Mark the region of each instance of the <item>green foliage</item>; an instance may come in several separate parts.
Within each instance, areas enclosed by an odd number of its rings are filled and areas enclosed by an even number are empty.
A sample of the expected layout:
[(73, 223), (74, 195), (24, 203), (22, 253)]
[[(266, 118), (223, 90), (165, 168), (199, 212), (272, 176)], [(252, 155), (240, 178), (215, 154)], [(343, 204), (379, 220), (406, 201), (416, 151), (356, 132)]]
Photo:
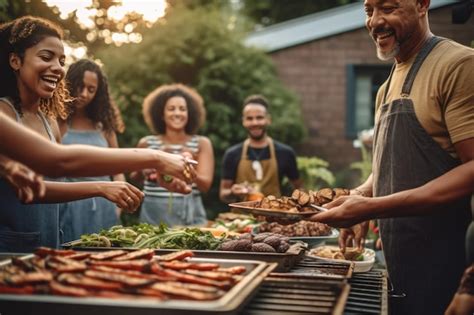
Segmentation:
[[(141, 113), (141, 104), (144, 97), (159, 85), (179, 82), (195, 87), (204, 98), (207, 112), (207, 122), (199, 133), (208, 136), (213, 143), (216, 160), (216, 172), (213, 186), (206, 204), (209, 209), (209, 201), (218, 201), (218, 192), (220, 165), (223, 154), (228, 147), (245, 139), (247, 133), (241, 125), (241, 104), (248, 95), (258, 93), (265, 95), (270, 101), (270, 110), (273, 122), (268, 131), (276, 139), (286, 143), (297, 144), (304, 139), (306, 131), (301, 123), (301, 113), (298, 100), (295, 95), (283, 87), (277, 76), (270, 58), (262, 51), (244, 46), (242, 42), (244, 34), (231, 28), (230, 19), (220, 11), (209, 9), (174, 9), (172, 13), (144, 34), (144, 41), (137, 45), (129, 45), (118, 48), (114, 47), (103, 50), (97, 55), (103, 62), (116, 100), (122, 111), (127, 128), (125, 134), (119, 136), (120, 146), (125, 147), (135, 146), (140, 138), (150, 133), (143, 121)], [(217, 204), (210, 207), (224, 208), (223, 204)]]
[(303, 179), (305, 188), (313, 190), (318, 190), (324, 187), (333, 186), (335, 182), (335, 177), (332, 172), (328, 169), (329, 163), (322, 159), (315, 157), (297, 157), (298, 170), (299, 170), (301, 178)]
[(368, 178), (372, 171), (372, 156), (370, 151), (366, 147), (364, 144), (361, 144), (361, 150), (362, 160), (360, 161), (355, 162), (351, 163), (350, 168), (356, 170), (360, 172), (360, 177), (358, 185), (359, 184), (360, 184), (366, 180)]

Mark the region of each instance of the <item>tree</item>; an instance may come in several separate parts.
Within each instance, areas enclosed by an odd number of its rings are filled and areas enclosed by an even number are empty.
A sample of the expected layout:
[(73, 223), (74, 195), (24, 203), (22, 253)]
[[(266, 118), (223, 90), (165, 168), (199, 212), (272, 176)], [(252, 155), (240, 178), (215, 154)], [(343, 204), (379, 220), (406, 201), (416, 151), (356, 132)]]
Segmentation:
[(135, 146), (140, 137), (150, 133), (144, 124), (141, 112), (141, 104), (144, 96), (159, 85), (167, 83), (180, 82), (196, 88), (204, 98), (207, 111), (207, 123), (200, 132), (208, 136), (213, 143), (216, 157), (216, 175), (213, 188), (206, 203), (208, 209), (212, 200), (216, 202), (219, 182), (220, 164), (224, 150), (245, 138), (247, 134), (241, 125), (241, 103), (249, 94), (262, 93), (270, 100), (273, 123), (270, 129), (271, 135), (277, 139), (295, 145), (304, 139), (305, 131), (301, 123), (301, 114), (298, 101), (295, 95), (283, 87), (276, 75), (275, 69), (269, 57), (263, 51), (243, 46), (242, 41), (244, 34), (229, 29), (229, 19), (222, 15), (222, 11), (199, 8), (195, 9), (175, 8), (174, 12), (144, 33), (144, 41), (139, 44), (103, 50), (98, 55), (104, 63), (118, 103), (122, 110), (127, 126), (126, 132), (120, 139), (122, 146)]
[(299, 1), (291, 0), (241, 0), (242, 4), (241, 12), (256, 23), (262, 26), (267, 26), (303, 16), (309, 14), (325, 10), (350, 3), (356, 2), (359, 0), (297, 0)]
[(59, 11), (55, 8), (48, 7), (43, 1), (39, 0), (22, 1), (10, 0), (0, 0), (0, 21), (5, 22), (26, 15), (30, 15), (39, 16), (55, 22), (65, 29), (69, 40), (76, 41), (86, 41), (86, 33), (75, 21), (72, 16), (69, 18), (64, 20), (59, 18)]

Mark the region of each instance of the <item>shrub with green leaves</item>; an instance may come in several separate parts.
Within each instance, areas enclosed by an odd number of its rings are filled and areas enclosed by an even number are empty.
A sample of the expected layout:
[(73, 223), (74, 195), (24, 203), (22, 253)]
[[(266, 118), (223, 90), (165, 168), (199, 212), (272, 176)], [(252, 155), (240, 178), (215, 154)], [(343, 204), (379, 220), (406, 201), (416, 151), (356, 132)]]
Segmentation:
[(332, 187), (335, 182), (335, 177), (332, 172), (328, 169), (329, 163), (322, 159), (315, 157), (297, 157), (297, 163), (301, 178), (304, 180), (304, 185), (306, 189), (318, 190), (324, 187)]

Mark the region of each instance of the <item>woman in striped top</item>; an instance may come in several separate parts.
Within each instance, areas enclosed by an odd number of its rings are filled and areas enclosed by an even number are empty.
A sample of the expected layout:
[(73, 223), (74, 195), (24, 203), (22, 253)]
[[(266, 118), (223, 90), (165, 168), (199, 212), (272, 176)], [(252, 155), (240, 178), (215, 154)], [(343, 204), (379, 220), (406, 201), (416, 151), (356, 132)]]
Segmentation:
[(199, 161), (196, 170), (196, 177), (192, 186), (192, 192), (188, 194), (171, 193), (159, 183), (178, 181), (162, 174), (158, 175), (155, 170), (147, 170), (140, 172), (135, 172), (131, 174), (132, 179), (143, 183), (145, 197), (141, 208), (140, 221), (155, 224), (165, 223), (170, 226), (183, 225), (204, 225), (207, 221), (206, 214), (201, 197), (201, 192), (207, 192), (211, 186), (214, 173), (214, 157), (212, 144), (208, 138), (197, 134), (198, 130), (205, 121), (205, 110), (202, 98), (195, 90), (181, 84), (173, 84), (159, 87), (150, 93), (143, 102), (143, 113), (145, 121), (153, 134), (145, 137), (140, 140), (137, 147), (142, 148), (150, 148), (175, 153), (191, 155), (194, 160)]

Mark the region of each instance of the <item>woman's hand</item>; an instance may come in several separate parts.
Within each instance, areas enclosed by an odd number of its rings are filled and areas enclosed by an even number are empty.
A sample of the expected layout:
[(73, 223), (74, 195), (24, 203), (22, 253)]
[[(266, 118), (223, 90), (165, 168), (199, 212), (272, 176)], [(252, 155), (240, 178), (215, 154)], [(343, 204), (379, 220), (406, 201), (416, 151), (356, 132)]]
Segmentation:
[(157, 180), (160, 186), (161, 186), (169, 191), (174, 192), (185, 194), (191, 193), (192, 189), (191, 186), (186, 183), (186, 182), (168, 175), (159, 175), (161, 176), (157, 176)]
[(113, 202), (120, 208), (126, 211), (133, 212), (139, 207), (145, 195), (139, 189), (132, 185), (126, 182), (112, 181), (114, 182), (103, 182), (100, 186), (103, 197)]
[(161, 167), (156, 169), (162, 174), (165, 174), (181, 180), (189, 184), (193, 182), (196, 177), (196, 171), (193, 166), (198, 162), (190, 158), (187, 154), (183, 153), (183, 155), (177, 154), (173, 154), (162, 151), (160, 151), (161, 157)]
[(34, 199), (41, 198), (45, 195), (46, 189), (42, 176), (37, 174), (26, 166), (14, 160), (7, 160), (2, 165), (0, 173), (13, 187), (20, 201), (27, 203), (31, 203)]

